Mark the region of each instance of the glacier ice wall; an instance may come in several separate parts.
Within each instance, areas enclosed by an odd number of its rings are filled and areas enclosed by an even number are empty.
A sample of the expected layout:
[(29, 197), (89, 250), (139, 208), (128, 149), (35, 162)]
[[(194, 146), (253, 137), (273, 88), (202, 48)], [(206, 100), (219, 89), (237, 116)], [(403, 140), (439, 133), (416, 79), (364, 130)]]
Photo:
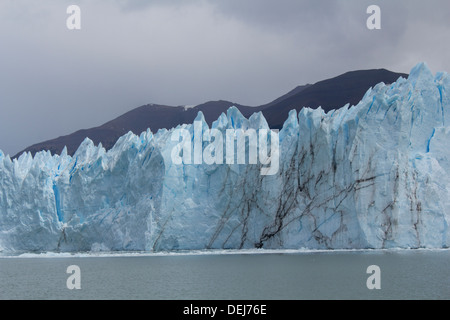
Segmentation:
[[(359, 104), (324, 113), (322, 109), (313, 110), (305, 108), (298, 114), (292, 110), (279, 134), (280, 144), (280, 167), (277, 175), (261, 176), (260, 165), (175, 165), (171, 159), (171, 152), (177, 142), (171, 140), (172, 130), (160, 130), (155, 134), (148, 130), (139, 136), (129, 133), (120, 138), (114, 147), (108, 151), (86, 139), (72, 157), (64, 150), (60, 156), (41, 151), (34, 156), (26, 154), (13, 161), (0, 151), (0, 251), (9, 252), (36, 251), (163, 250), (219, 248), (391, 248), (448, 247), (450, 240), (449, 222), (450, 217), (450, 79), (447, 73), (432, 74), (425, 63), (419, 63), (411, 72), (409, 77), (388, 85), (381, 83), (370, 89)], [(231, 108), (211, 126), (223, 132), (228, 128), (267, 129), (268, 125), (261, 113), (255, 113), (247, 120), (235, 108)], [(193, 124), (179, 126), (194, 134)], [(201, 112), (196, 119), (207, 126)]]

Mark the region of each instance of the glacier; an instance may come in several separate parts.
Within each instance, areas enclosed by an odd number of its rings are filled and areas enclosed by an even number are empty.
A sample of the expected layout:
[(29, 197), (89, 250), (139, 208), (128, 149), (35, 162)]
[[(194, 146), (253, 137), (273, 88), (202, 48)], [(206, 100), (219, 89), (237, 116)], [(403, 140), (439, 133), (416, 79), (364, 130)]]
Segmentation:
[[(291, 111), (279, 133), (280, 160), (278, 173), (274, 175), (260, 175), (261, 164), (172, 164), (171, 153), (177, 142), (171, 140), (172, 130), (147, 131), (137, 136), (130, 132), (119, 139), (113, 148), (107, 151), (100, 145), (96, 146), (87, 138), (72, 157), (65, 148), (59, 156), (43, 151), (33, 157), (28, 152), (13, 160), (0, 151), (0, 251), (4, 253), (31, 252), (68, 252), (197, 250), (208, 249), (248, 249), (252, 248), (283, 249), (448, 248), (450, 241), (449, 221), (450, 217), (450, 78), (444, 71), (433, 75), (426, 63), (420, 63), (411, 70), (408, 79), (400, 78), (393, 84), (380, 83), (369, 90), (356, 106), (347, 105), (327, 113), (320, 109), (303, 108), (299, 113)], [(232, 107), (212, 124), (212, 128), (222, 131), (232, 128), (269, 129), (261, 112), (246, 119), (236, 108)], [(194, 133), (193, 124), (184, 124), (178, 127)], [(200, 112), (195, 121), (201, 121), (204, 129), (209, 128)]]

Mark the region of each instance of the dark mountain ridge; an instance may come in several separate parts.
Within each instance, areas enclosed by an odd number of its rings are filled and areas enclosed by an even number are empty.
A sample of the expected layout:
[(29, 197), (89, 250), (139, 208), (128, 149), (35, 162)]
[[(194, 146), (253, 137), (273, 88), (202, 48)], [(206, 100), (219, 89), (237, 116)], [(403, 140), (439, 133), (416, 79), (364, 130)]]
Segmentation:
[(26, 152), (34, 153), (44, 150), (48, 150), (53, 154), (59, 154), (66, 145), (68, 154), (73, 155), (83, 140), (88, 136), (96, 145), (100, 143), (108, 150), (113, 147), (119, 137), (130, 131), (138, 135), (149, 128), (154, 132), (163, 128), (170, 129), (180, 124), (193, 122), (199, 111), (203, 113), (209, 125), (231, 106), (236, 106), (244, 116), (248, 117), (255, 112), (262, 112), (271, 128), (280, 130), (290, 110), (295, 109), (299, 111), (304, 107), (316, 108), (320, 106), (327, 112), (341, 107), (348, 103), (355, 105), (360, 101), (368, 89), (381, 82), (388, 83), (393, 83), (400, 77), (407, 78), (407, 74), (397, 73), (384, 69), (372, 69), (347, 72), (339, 76), (312, 84), (297, 87), (284, 95), (267, 104), (255, 107), (246, 106), (224, 100), (210, 101), (188, 109), (183, 106), (174, 107), (165, 105), (149, 104), (136, 108), (98, 127), (80, 130), (70, 134), (35, 144), (16, 154), (15, 158)]

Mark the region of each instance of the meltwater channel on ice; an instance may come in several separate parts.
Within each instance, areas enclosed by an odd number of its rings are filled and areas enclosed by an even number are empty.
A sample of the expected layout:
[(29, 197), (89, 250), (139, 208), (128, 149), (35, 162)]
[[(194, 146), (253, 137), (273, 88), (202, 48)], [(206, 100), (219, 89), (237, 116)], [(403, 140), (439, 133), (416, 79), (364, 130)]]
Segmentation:
[[(275, 175), (260, 175), (262, 165), (214, 164), (173, 164), (171, 154), (177, 142), (170, 138), (174, 130), (145, 131), (139, 136), (129, 133), (121, 137), (109, 152), (86, 139), (72, 157), (64, 150), (60, 156), (41, 151), (35, 155), (25, 154), (15, 161), (0, 151), (0, 251), (4, 254), (27, 252), (142, 251), (263, 248), (280, 249), (447, 248), (450, 242), (450, 76), (443, 71), (433, 75), (425, 63), (420, 63), (412, 69), (408, 79), (400, 78), (392, 84), (381, 83), (370, 89), (356, 106), (347, 105), (330, 112), (305, 108), (298, 113), (292, 110), (279, 133), (279, 168)], [(255, 113), (247, 120), (233, 106), (211, 125), (224, 133), (226, 129), (269, 129), (262, 113)], [(178, 127), (195, 134), (192, 123)], [(196, 120), (203, 122), (202, 129), (208, 127), (200, 113)]]

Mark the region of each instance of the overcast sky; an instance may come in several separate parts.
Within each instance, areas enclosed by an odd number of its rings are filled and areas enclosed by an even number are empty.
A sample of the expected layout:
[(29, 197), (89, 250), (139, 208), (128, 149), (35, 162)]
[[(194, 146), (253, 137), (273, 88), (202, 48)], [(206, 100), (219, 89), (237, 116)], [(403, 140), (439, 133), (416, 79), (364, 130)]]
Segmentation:
[[(408, 73), (417, 62), (425, 61), (433, 71), (450, 71), (450, 0), (429, 0), (425, 1), (403, 0), (376, 1), (354, 0), (153, 0), (70, 0), (0, 0), (0, 149), (12, 155), (32, 144), (102, 124), (136, 107), (150, 103), (173, 105), (195, 105), (211, 100), (227, 100), (246, 105), (260, 105), (271, 101), (299, 85), (315, 82), (353, 70), (379, 68)], [(366, 28), (367, 8), (371, 3), (381, 7), (381, 30), (370, 30)], [(66, 26), (67, 6), (77, 4), (81, 10), (81, 30), (69, 30)]]

